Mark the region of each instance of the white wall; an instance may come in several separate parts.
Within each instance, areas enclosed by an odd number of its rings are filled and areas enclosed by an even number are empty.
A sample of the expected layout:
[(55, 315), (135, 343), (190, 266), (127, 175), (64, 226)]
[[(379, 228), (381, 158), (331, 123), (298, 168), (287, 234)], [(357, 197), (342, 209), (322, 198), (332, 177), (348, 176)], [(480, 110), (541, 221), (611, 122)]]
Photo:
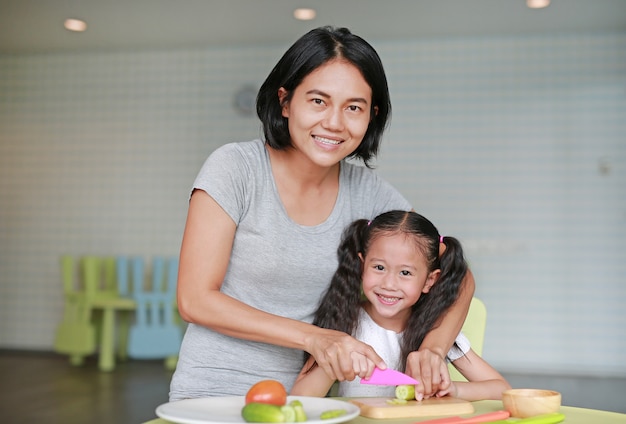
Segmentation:
[[(464, 242), (477, 282), (477, 295), (485, 300), (489, 313), (484, 356), (500, 369), (626, 375), (626, 314), (621, 311), (626, 299), (626, 34), (608, 34), (381, 42), (371, 40), (383, 58), (390, 82), (394, 111), (391, 125), (378, 165), (379, 172), (399, 187), (422, 213), (433, 219), (442, 233), (457, 236)], [(215, 147), (226, 142), (251, 139), (260, 135), (257, 119), (239, 115), (232, 106), (234, 92), (246, 83), (258, 86), (287, 46), (282, 45), (159, 51), (67, 53), (0, 56), (0, 347), (50, 350), (63, 307), (58, 259), (62, 253), (177, 255), (183, 228), (189, 188), (203, 160)]]

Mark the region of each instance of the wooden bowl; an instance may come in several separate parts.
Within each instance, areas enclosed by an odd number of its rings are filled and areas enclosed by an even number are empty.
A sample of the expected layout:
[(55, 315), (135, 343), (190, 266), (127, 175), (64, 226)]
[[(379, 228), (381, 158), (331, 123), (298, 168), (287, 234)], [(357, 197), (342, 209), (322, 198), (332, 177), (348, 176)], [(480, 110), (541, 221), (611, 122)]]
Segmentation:
[(561, 394), (555, 391), (536, 389), (511, 389), (503, 392), (502, 396), (502, 400), (504, 407), (511, 415), (511, 417), (524, 418), (538, 415), (551, 413), (559, 411), (561, 404)]

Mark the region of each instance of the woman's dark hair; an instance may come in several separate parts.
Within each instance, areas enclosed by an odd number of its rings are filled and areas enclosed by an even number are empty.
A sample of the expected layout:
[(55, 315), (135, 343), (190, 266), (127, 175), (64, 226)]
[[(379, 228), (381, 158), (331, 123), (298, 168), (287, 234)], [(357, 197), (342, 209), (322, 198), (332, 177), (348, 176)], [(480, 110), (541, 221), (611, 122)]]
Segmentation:
[(441, 270), (438, 280), (427, 293), (423, 293), (412, 307), (412, 312), (403, 333), (401, 352), (401, 370), (405, 369), (408, 355), (419, 348), (426, 334), (438, 325), (443, 315), (457, 299), (462, 281), (468, 269), (460, 242), (455, 237), (444, 237), (445, 252), (440, 256), (440, 236), (435, 226), (426, 218), (415, 212), (394, 210), (381, 214), (370, 222), (363, 219), (353, 222), (344, 232), (338, 251), (339, 264), (337, 269), (315, 315), (314, 324), (320, 327), (338, 330), (351, 334), (355, 332), (358, 322), (358, 316), (362, 301), (361, 288), (363, 265), (358, 252), (365, 258), (373, 241), (379, 237), (397, 234), (412, 236), (418, 249), (426, 258), (429, 273), (437, 269)]
[(366, 166), (370, 167), (369, 161), (377, 155), (381, 139), (391, 113), (391, 106), (387, 80), (381, 60), (374, 48), (359, 36), (353, 34), (346, 28), (336, 28), (327, 26), (314, 29), (297, 40), (285, 53), (272, 70), (258, 92), (256, 103), (257, 114), (262, 123), (265, 142), (274, 149), (280, 150), (292, 147), (287, 118), (282, 116), (282, 105), (278, 96), (278, 91), (282, 86), (288, 92), (285, 102), (290, 101), (294, 91), (309, 74), (321, 66), (334, 59), (342, 59), (354, 65), (360, 72), (372, 91), (371, 119), (365, 135), (360, 145), (349, 157), (360, 158)]

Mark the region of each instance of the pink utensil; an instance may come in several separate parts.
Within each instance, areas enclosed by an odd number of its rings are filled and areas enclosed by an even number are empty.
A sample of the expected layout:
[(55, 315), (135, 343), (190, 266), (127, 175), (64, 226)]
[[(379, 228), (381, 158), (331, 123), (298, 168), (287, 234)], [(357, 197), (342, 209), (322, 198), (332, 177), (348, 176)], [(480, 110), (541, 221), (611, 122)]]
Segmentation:
[(510, 412), (502, 410), (478, 415), (471, 417), (465, 418), (457, 416), (453, 417), (448, 417), (437, 419), (423, 421), (413, 424), (475, 424), (489, 422), (506, 419), (510, 416)]
[(382, 370), (378, 368), (375, 368), (371, 376), (368, 380), (362, 379), (360, 381), (361, 384), (381, 385), (416, 385), (420, 383), (411, 377), (401, 372), (392, 369), (388, 369)]

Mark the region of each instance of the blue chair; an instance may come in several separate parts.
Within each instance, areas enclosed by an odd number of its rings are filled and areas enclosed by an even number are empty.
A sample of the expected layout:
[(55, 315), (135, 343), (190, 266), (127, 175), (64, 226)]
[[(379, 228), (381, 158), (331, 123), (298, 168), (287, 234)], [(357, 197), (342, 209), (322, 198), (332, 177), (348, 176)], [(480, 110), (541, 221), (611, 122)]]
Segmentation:
[(176, 288), (178, 269), (178, 258), (172, 258), (154, 257), (152, 263), (152, 283), (150, 288), (144, 287), (143, 274), (143, 263), (139, 261), (132, 261), (132, 291), (129, 295), (136, 301), (135, 323), (131, 326), (128, 341), (128, 357), (139, 359), (165, 359), (166, 367), (170, 369), (174, 367), (182, 340), (183, 332), (179, 322), (176, 306)]

